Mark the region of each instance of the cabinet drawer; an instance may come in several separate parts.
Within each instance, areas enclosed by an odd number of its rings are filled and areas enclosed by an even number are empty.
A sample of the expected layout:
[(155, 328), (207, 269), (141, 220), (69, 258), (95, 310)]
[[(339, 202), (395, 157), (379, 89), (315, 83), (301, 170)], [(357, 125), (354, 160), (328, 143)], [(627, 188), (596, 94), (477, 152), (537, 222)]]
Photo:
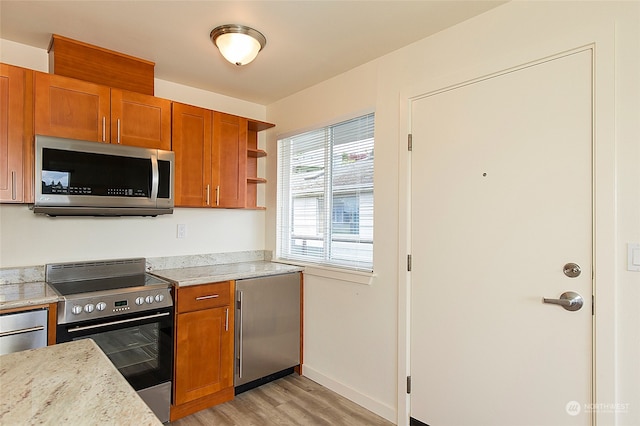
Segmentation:
[(228, 305), (231, 303), (230, 292), (230, 281), (192, 286), (178, 289), (178, 305), (177, 307), (178, 313), (193, 311), (215, 307)]

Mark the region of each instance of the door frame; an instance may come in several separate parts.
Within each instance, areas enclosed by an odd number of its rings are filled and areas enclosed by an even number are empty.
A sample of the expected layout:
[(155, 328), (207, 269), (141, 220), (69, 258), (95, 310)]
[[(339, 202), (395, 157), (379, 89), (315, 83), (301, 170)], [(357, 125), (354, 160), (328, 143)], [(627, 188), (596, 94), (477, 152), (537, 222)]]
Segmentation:
[[(583, 44), (568, 39), (561, 43), (547, 44), (506, 56), (497, 57), (493, 63), (486, 62), (462, 71), (408, 88), (399, 94), (398, 156), (399, 160), (399, 191), (398, 310), (397, 425), (409, 425), (411, 396), (406, 392), (407, 378), (410, 374), (411, 308), (411, 276), (406, 267), (411, 248), (411, 155), (406, 146), (407, 136), (411, 131), (412, 102), (427, 95), (478, 81), (513, 70), (578, 51), (592, 50), (592, 153), (592, 210), (593, 218), (592, 279), (593, 293), (596, 303), (595, 314), (592, 318), (592, 403), (602, 403), (615, 402), (615, 265), (616, 251), (615, 242), (615, 103), (614, 30), (604, 25), (596, 31), (590, 31), (577, 38), (589, 40)], [(600, 413), (596, 411), (592, 417), (592, 425), (603, 424), (615, 424), (615, 413)]]

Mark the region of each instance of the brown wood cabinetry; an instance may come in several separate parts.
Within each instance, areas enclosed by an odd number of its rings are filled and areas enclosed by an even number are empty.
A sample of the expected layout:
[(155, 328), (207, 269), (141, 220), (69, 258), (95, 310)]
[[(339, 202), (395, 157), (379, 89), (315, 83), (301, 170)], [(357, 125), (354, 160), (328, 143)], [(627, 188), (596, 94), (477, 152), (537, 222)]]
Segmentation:
[(100, 142), (110, 142), (110, 89), (105, 86), (64, 77), (36, 72), (35, 77), (35, 133), (45, 135)]
[(260, 122), (233, 115), (173, 102), (172, 148), (176, 156), (176, 207), (185, 207), (256, 208), (256, 183), (263, 183), (267, 181), (257, 177), (257, 159), (266, 155), (266, 152), (257, 148), (257, 132), (273, 126), (272, 124)]
[(245, 207), (250, 208), (265, 208), (257, 206), (257, 185), (266, 183), (266, 179), (258, 176), (258, 159), (266, 156), (268, 154), (263, 150), (258, 148), (257, 138), (258, 132), (275, 126), (269, 123), (252, 120), (248, 123), (247, 146), (247, 162), (246, 183), (247, 187), (246, 191), (247, 195), (246, 200)]
[(212, 129), (212, 111), (207, 109), (197, 107), (174, 102), (172, 114), (172, 148), (175, 154), (175, 207), (206, 207), (211, 205), (211, 151)]
[(143, 94), (116, 89), (111, 89), (111, 143), (116, 143), (147, 148), (156, 148), (166, 150), (171, 150), (171, 101), (165, 99)]
[(172, 421), (208, 407), (233, 399), (234, 315), (233, 303), (234, 281), (225, 282), (177, 288), (176, 295), (175, 354), (174, 390), (170, 416)]
[(2, 164), (0, 175), (0, 202), (33, 203), (33, 134), (37, 134), (90, 141), (171, 150), (175, 151), (175, 207), (264, 208), (257, 205), (257, 187), (267, 181), (258, 176), (257, 161), (267, 153), (257, 147), (258, 132), (275, 126), (269, 123), (170, 101), (165, 99), (59, 75), (42, 73), (2, 64), (1, 94), (2, 110), (0, 115)]
[(35, 133), (45, 135), (92, 141), (145, 147), (150, 148), (171, 149), (171, 101), (147, 95), (111, 88), (97, 84), (56, 75), (36, 72), (35, 79)]
[(213, 112), (214, 127), (213, 148), (214, 157), (213, 162), (213, 174), (215, 180), (216, 196), (216, 206), (230, 208), (245, 207), (246, 191), (247, 139), (248, 119), (219, 112)]
[(64, 76), (143, 94), (154, 95), (154, 63), (140, 58), (134, 57), (64, 37), (53, 33), (48, 51), (49, 55), (49, 73)]
[(15, 203), (25, 203), (33, 201), (32, 183), (33, 179), (33, 147), (32, 143), (33, 133), (33, 71), (5, 64), (0, 64), (0, 202)]

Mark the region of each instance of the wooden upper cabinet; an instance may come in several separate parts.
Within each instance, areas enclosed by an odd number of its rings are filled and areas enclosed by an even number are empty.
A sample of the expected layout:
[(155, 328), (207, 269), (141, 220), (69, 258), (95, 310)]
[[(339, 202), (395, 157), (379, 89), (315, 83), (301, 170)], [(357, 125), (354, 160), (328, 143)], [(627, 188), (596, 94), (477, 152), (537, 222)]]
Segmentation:
[(111, 143), (167, 150), (171, 150), (171, 101), (153, 96), (111, 88)]
[(34, 126), (35, 134), (39, 134), (98, 142), (108, 142), (110, 138), (110, 91), (109, 87), (60, 76), (36, 72), (35, 77), (35, 122)]
[(173, 102), (172, 148), (176, 156), (175, 203), (176, 207), (206, 207), (239, 208), (247, 207), (247, 161), (248, 119), (238, 116)]
[(216, 203), (217, 207), (236, 208), (245, 207), (247, 184), (246, 176), (247, 168), (247, 147), (248, 119), (241, 117), (214, 111), (213, 118), (213, 154), (214, 158), (212, 174), (214, 182)]
[(174, 102), (172, 112), (172, 146), (175, 156), (175, 207), (205, 207), (211, 204), (211, 151), (212, 129), (212, 111), (207, 109), (197, 107)]
[(33, 123), (32, 104), (32, 71), (18, 67), (0, 63), (0, 202), (17, 203), (25, 203), (33, 201), (32, 183), (33, 179), (32, 162), (33, 157), (32, 134)]
[(99, 142), (114, 143), (149, 148), (171, 150), (171, 101), (153, 96), (111, 88), (97, 84), (51, 74), (36, 73), (35, 82), (35, 133), (45, 135)]

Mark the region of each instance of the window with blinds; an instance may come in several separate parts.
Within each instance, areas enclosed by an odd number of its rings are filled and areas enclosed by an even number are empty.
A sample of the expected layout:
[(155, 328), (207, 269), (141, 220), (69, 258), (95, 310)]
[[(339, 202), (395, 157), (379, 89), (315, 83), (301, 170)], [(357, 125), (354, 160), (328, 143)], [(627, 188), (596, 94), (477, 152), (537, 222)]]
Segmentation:
[(283, 139), (278, 141), (278, 190), (277, 257), (281, 259), (306, 262), (371, 271), (373, 264), (373, 192), (374, 150), (374, 113), (326, 127)]

